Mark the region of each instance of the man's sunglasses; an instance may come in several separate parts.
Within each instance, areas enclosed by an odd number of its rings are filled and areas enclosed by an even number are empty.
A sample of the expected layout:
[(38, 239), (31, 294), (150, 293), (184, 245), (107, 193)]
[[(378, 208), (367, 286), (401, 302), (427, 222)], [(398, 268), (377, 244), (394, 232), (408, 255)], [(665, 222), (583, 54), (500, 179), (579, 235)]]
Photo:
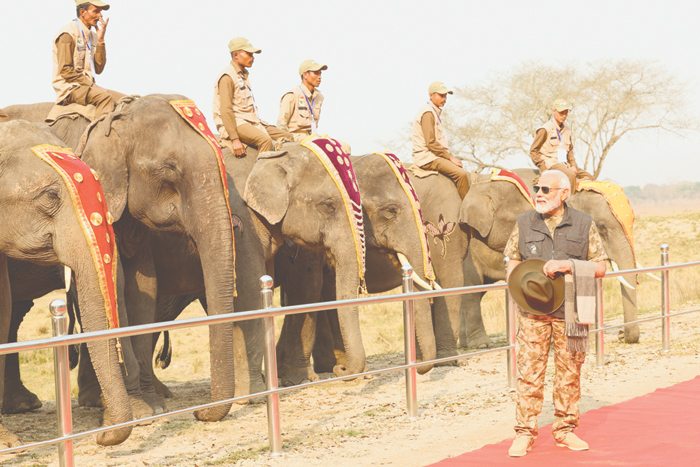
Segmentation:
[(540, 190), (540, 188), (545, 195), (549, 194), (550, 190), (559, 190), (564, 188), (556, 188), (545, 186), (539, 187), (541, 186), (535, 185), (533, 188), (535, 193), (538, 193)]

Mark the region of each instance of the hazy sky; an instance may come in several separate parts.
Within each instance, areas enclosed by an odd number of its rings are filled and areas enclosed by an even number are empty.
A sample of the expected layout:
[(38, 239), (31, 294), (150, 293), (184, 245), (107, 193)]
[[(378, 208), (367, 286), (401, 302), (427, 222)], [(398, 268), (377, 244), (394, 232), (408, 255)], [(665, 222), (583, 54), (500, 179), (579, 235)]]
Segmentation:
[[(127, 94), (178, 93), (195, 100), (210, 122), (214, 79), (230, 60), (227, 45), (231, 37), (244, 36), (262, 51), (251, 70), (251, 82), (263, 119), (275, 123), (282, 94), (299, 83), (298, 65), (309, 57), (328, 65), (321, 88), (326, 98), (319, 130), (351, 144), (355, 155), (385, 149), (380, 142), (393, 138), (407, 125), (427, 98), (427, 86), (438, 79), (453, 87), (479, 82), (490, 71), (508, 69), (524, 60), (563, 61), (577, 60), (583, 62), (604, 58), (655, 59), (684, 79), (700, 84), (700, 29), (697, 24), (700, 5), (685, 1), (554, 1), (537, 3), (521, 1), (381, 1), (317, 2), (212, 0), (199, 2), (179, 0), (114, 0), (105, 16), (111, 18), (106, 37), (108, 60), (105, 71), (96, 77), (98, 85)], [(0, 106), (53, 100), (51, 42), (58, 30), (76, 16), (73, 0), (36, 0), (30, 3), (3, 1), (0, 10), (2, 29)], [(700, 155), (700, 133), (684, 137), (651, 134), (616, 144), (604, 167), (602, 176), (625, 186), (700, 180), (697, 160)], [(690, 110), (700, 114), (700, 85), (688, 99)], [(512, 167), (525, 167), (529, 160), (524, 154)]]

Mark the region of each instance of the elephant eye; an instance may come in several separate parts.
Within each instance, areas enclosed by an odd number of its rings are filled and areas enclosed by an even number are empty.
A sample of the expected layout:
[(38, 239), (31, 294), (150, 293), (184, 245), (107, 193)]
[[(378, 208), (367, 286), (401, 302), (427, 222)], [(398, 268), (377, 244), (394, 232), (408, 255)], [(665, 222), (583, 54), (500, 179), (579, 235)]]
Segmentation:
[(390, 220), (396, 218), (398, 214), (400, 209), (398, 205), (392, 204), (382, 208), (380, 212), (387, 220)]
[(330, 218), (335, 214), (336, 210), (335, 202), (331, 199), (327, 199), (317, 204), (320, 213), (321, 211), (326, 217)]
[(34, 198), (34, 201), (40, 211), (50, 217), (56, 216), (62, 205), (62, 201), (59, 188), (53, 185), (44, 188), (38, 196)]

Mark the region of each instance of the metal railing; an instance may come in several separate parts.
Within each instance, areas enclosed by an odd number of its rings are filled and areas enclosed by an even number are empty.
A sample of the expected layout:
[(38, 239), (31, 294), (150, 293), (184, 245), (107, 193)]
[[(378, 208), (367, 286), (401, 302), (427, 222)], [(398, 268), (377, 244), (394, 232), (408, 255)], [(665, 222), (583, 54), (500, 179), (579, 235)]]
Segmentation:
[[(412, 268), (408, 265), (402, 268), (403, 279), (402, 294), (397, 294), (277, 308), (272, 308), (273, 280), (269, 275), (260, 279), (262, 309), (223, 315), (184, 319), (173, 322), (157, 323), (87, 333), (79, 335), (66, 335), (65, 301), (54, 300), (50, 306), (54, 338), (0, 345), (0, 354), (54, 347), (57, 412), (59, 438), (23, 445), (19, 447), (0, 450), (1, 455), (55, 444), (59, 444), (59, 462), (61, 466), (73, 466), (73, 440), (120, 428), (262, 396), (266, 396), (270, 454), (279, 456), (282, 452), (279, 416), (279, 393), (347, 379), (348, 375), (282, 388), (278, 388), (274, 317), (278, 316), (327, 310), (352, 305), (367, 305), (399, 301), (403, 301), (405, 365), (368, 371), (350, 376), (354, 378), (404, 370), (406, 383), (407, 414), (410, 419), (417, 418), (416, 367), (428, 364), (434, 364), (506, 350), (508, 386), (514, 388), (517, 380), (515, 347), (516, 331), (516, 309), (504, 283), (420, 292), (413, 292)], [(265, 348), (264, 359), (267, 390), (263, 392), (221, 400), (132, 421), (72, 434), (68, 356), (68, 345), (108, 338), (125, 337), (197, 326), (218, 324), (263, 318), (265, 329)], [(506, 329), (507, 345), (423, 362), (416, 362), (414, 300), (490, 291), (506, 289)], [(604, 326), (602, 278), (597, 280), (597, 299), (596, 328), (589, 331), (596, 334), (596, 362), (599, 367), (604, 364), (604, 331), (662, 318), (662, 349), (667, 352), (670, 348), (670, 318), (699, 311), (700, 308), (674, 313), (670, 313), (670, 293), (669, 270), (696, 266), (700, 266), (700, 261), (669, 265), (669, 247), (665, 243), (661, 248), (661, 266), (612, 272), (607, 274), (608, 278), (630, 274), (662, 272), (662, 314), (658, 316), (610, 326)]]

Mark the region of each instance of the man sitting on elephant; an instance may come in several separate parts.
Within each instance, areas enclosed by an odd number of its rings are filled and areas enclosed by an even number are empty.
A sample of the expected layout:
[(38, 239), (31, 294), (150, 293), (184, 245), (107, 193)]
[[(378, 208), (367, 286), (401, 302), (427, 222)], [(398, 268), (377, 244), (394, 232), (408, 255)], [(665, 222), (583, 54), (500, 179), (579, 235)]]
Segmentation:
[(572, 192), (576, 191), (578, 179), (594, 180), (592, 176), (578, 167), (574, 157), (571, 129), (566, 120), (572, 104), (563, 99), (557, 99), (553, 105), (551, 119), (537, 129), (533, 143), (530, 150), (530, 155), (537, 168), (542, 172), (546, 170), (557, 170), (566, 174), (570, 181)]
[[(59, 31), (53, 42), (53, 86), (57, 94), (56, 105), (66, 105), (74, 103), (95, 106), (95, 119), (114, 110), (116, 102), (125, 95), (96, 86), (93, 73), (101, 74), (106, 63), (105, 34), (109, 19), (104, 20), (101, 12), (110, 8), (109, 4), (96, 0), (75, 0), (77, 17)], [(93, 26), (97, 32), (92, 31)]]
[(244, 144), (256, 146), (260, 152), (273, 150), (272, 139), (277, 140), (278, 144), (284, 141), (294, 141), (292, 135), (261, 120), (249, 81), (247, 68), (251, 67), (254, 62), (254, 54), (260, 54), (262, 49), (254, 48), (247, 39), (242, 37), (236, 37), (229, 42), (229, 49), (232, 59), (230, 63), (219, 75), (216, 82), (212, 109), (215, 123), (223, 145), (227, 147), (238, 157), (243, 157), (247, 154)]
[(436, 81), (429, 86), (429, 100), (417, 113), (413, 123), (412, 138), (413, 151), (412, 156), (414, 164), (425, 170), (437, 171), (451, 179), (455, 182), (461, 199), (465, 197), (469, 189), (469, 180), (467, 172), (463, 168), (462, 162), (450, 154), (441, 119), (441, 108), (446, 104), (447, 94), (454, 94), (442, 82)]
[[(320, 120), (321, 108), (324, 98), (319, 89), (322, 71), (328, 69), (327, 65), (319, 63), (313, 60), (306, 60), (299, 66), (299, 73), (301, 77), (301, 84), (294, 87), (282, 96), (277, 125), (279, 129), (290, 132), (298, 143), (312, 134), (317, 134), (317, 126)], [(339, 141), (344, 152), (351, 154), (351, 148), (347, 143)]]
[[(562, 282), (559, 302), (555, 298), (554, 286), (544, 275), (552, 279), (561, 275), (571, 275), (574, 263), (579, 276), (579, 264), (570, 260), (595, 263), (589, 272), (597, 278), (605, 276), (607, 258), (596, 226), (589, 215), (568, 206), (566, 201), (571, 191), (568, 175), (556, 170), (550, 170), (543, 173), (534, 189), (536, 193), (536, 208), (519, 215), (504, 252), (510, 259), (507, 269), (511, 294), (520, 306), (516, 346), (518, 373), (516, 405), (516, 437), (509, 451), (511, 457), (524, 456), (530, 449), (538, 434), (537, 418), (542, 408), (545, 375), (550, 346), (554, 347), (556, 374), (554, 384), (555, 419), (552, 429), (557, 445), (574, 450), (588, 450), (588, 445), (573, 433), (579, 422), (580, 380), (581, 367), (585, 359), (588, 335), (587, 328), (572, 334), (572, 330), (578, 330), (577, 318), (571, 313), (570, 302), (562, 306), (564, 286)], [(531, 259), (544, 260), (538, 275), (534, 270), (518, 280), (518, 264)], [(518, 300), (519, 296), (526, 296), (529, 289), (532, 299)], [(576, 300), (574, 296), (566, 298), (567, 302)], [(581, 296), (577, 286), (576, 293)]]

